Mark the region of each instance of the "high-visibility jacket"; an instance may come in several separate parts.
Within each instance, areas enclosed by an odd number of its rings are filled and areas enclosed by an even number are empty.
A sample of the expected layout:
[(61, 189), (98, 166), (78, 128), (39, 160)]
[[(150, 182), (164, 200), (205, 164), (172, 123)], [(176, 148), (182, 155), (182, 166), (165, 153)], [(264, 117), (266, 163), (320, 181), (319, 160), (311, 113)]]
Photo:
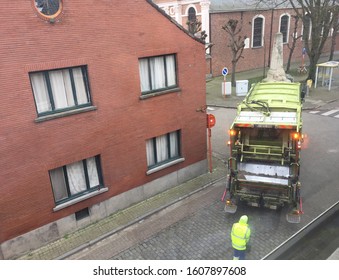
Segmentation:
[(231, 232), (232, 246), (234, 249), (241, 250), (246, 250), (246, 245), (248, 242), (250, 237), (251, 231), (247, 223), (247, 216), (245, 219), (241, 217), (238, 223), (233, 224), (232, 230)]

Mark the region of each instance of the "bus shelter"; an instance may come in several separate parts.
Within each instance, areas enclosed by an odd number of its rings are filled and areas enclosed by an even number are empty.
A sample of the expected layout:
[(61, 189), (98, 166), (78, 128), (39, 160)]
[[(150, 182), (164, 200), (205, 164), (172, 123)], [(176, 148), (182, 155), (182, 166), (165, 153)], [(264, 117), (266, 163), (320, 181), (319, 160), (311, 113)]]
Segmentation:
[(314, 85), (315, 89), (317, 86), (318, 78), (321, 78), (322, 86), (328, 86), (328, 90), (330, 91), (331, 90), (331, 86), (333, 73), (333, 69), (339, 67), (339, 62), (337, 61), (329, 61), (327, 62), (321, 63), (316, 65), (316, 69), (315, 86)]

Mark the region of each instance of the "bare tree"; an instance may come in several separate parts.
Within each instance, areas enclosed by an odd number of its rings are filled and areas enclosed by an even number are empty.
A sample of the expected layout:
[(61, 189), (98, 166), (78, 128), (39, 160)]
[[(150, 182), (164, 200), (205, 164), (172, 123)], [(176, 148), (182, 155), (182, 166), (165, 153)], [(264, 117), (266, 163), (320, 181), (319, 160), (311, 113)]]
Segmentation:
[(239, 21), (234, 19), (230, 19), (226, 24), (222, 26), (222, 29), (226, 31), (229, 36), (228, 35), (228, 40), (229, 42), (227, 46), (231, 49), (232, 55), (232, 73), (231, 80), (232, 86), (235, 86), (236, 84), (235, 76), (237, 63), (238, 63), (239, 59), (243, 57), (242, 54), (245, 46), (245, 42), (244, 42), (247, 37), (239, 35), (242, 31), (242, 22), (239, 23)]
[(336, 38), (337, 34), (339, 31), (339, 5), (337, 5), (333, 14), (333, 23), (332, 36), (331, 49), (329, 59), (330, 61), (333, 60), (335, 48), (336, 48)]
[(187, 21), (186, 24), (188, 25), (188, 29), (189, 33), (190, 33), (198, 37), (204, 41), (206, 41), (205, 40), (207, 36), (206, 31), (202, 31), (201, 28), (202, 23), (200, 21), (196, 20)]
[[(290, 0), (290, 4), (291, 4), (295, 12), (302, 20), (304, 27), (304, 46), (308, 55), (310, 64), (309, 65), (309, 70), (308, 79), (315, 80), (316, 69), (316, 65), (322, 53), (323, 49), (331, 30), (333, 22), (333, 12), (335, 12), (336, 4), (337, 0), (308, 1), (298, 0)], [(306, 28), (309, 27), (310, 33)]]
[(286, 71), (287, 73), (290, 69), (291, 62), (294, 50), (296, 46), (297, 42), (297, 40), (301, 38), (303, 36), (301, 35), (297, 36), (298, 25), (299, 21), (299, 17), (294, 15), (290, 16), (294, 19), (294, 26), (293, 33), (290, 35), (292, 39), (291, 45), (290, 43), (287, 45), (290, 51), (289, 54), (286, 67)]
[(258, 5), (264, 5), (272, 7), (288, 3), (293, 9), (296, 15), (302, 20), (303, 26), (303, 38), (304, 46), (310, 62), (309, 67), (308, 79), (315, 80), (316, 65), (322, 53), (325, 43), (327, 40), (333, 25), (334, 16), (339, 4), (339, 0), (312, 0), (308, 1), (302, 0), (254, 0)]

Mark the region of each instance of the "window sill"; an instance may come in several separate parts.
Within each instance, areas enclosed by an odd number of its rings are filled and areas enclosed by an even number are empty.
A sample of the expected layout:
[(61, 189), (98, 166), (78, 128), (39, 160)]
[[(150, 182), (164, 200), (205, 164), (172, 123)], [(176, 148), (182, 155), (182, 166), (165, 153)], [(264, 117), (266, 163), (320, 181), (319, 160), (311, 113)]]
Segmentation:
[(155, 168), (150, 169), (145, 173), (148, 175), (149, 175), (158, 171), (162, 170), (166, 168), (174, 165), (181, 162), (185, 161), (185, 158), (181, 158), (177, 159), (173, 161), (166, 163), (160, 166), (155, 167)]
[(146, 93), (140, 96), (140, 100), (142, 100), (154, 97), (159, 96), (170, 93), (174, 93), (181, 92), (181, 89), (177, 87), (175, 88), (169, 89), (161, 91), (149, 93)]
[(44, 116), (41, 116), (35, 119), (36, 124), (37, 123), (50, 120), (64, 117), (72, 115), (95, 110), (98, 108), (95, 106), (88, 106), (90, 107), (85, 107), (72, 110), (58, 113), (48, 115)]
[(55, 212), (70, 206), (95, 196), (108, 191), (108, 189), (107, 187), (103, 187), (99, 189), (99, 190), (91, 192), (82, 196), (66, 202), (56, 206), (56, 207), (53, 208), (54, 213)]

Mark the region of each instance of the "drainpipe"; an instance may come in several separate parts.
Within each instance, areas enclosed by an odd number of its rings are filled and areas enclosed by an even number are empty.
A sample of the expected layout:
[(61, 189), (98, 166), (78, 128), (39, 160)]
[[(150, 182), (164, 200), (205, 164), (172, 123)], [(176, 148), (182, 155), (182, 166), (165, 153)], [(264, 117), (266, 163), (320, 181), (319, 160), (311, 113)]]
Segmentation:
[(269, 68), (270, 66), (271, 58), (272, 42), (273, 25), (273, 20), (274, 10), (272, 7), (271, 12), (271, 17), (270, 32), (269, 50), (268, 65)]

